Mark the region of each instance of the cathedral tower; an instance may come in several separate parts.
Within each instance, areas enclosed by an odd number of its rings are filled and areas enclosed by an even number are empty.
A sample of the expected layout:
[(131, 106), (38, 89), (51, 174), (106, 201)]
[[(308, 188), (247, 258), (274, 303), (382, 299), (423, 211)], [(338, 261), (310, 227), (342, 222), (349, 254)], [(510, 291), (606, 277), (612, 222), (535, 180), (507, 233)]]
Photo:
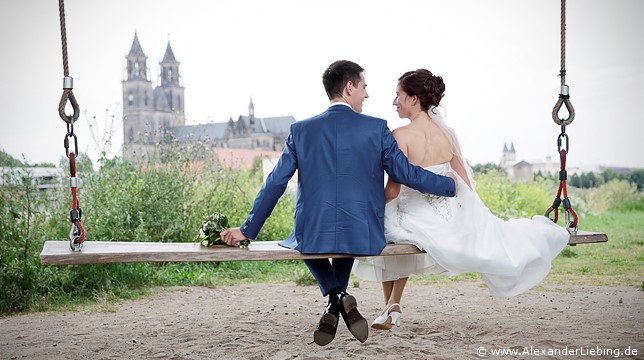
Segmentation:
[(185, 125), (184, 96), (184, 88), (181, 84), (179, 69), (179, 63), (176, 59), (170, 44), (170, 42), (168, 42), (163, 60), (159, 63), (160, 67), (160, 85), (154, 89), (155, 108), (159, 113), (159, 117), (160, 125), (164, 127)]
[(152, 93), (152, 83), (148, 78), (148, 74), (147, 57), (143, 51), (139, 42), (136, 32), (130, 51), (126, 56), (127, 63), (126, 68), (126, 78), (122, 81), (123, 89), (123, 122), (124, 150), (130, 144), (145, 142), (136, 136), (145, 132), (146, 124), (150, 122), (153, 114)]
[(512, 147), (508, 148), (507, 143), (504, 143), (504, 146), (500, 163), (502, 167), (503, 166), (510, 165), (516, 161), (516, 151), (513, 142), (511, 142), (511, 146)]
[(147, 64), (147, 56), (143, 51), (136, 32), (131, 48), (127, 55), (126, 76), (123, 82), (123, 129), (124, 141), (123, 154), (124, 158), (130, 161), (149, 154), (158, 146), (167, 142), (167, 135), (171, 127), (185, 125), (184, 88), (181, 83), (179, 64), (175, 57), (169, 41), (163, 59), (160, 63), (159, 85), (153, 88), (152, 83), (148, 78), (150, 70)]
[(254, 105), (251, 96), (249, 106), (249, 121), (250, 125), (255, 125), (255, 124)]

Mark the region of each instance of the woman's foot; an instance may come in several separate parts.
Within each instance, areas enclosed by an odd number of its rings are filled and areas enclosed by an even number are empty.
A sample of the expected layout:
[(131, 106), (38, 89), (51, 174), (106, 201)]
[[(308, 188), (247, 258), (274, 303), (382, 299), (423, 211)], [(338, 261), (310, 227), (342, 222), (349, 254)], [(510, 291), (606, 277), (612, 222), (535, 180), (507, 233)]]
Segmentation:
[(383, 313), (374, 320), (371, 325), (372, 328), (382, 330), (387, 330), (392, 329), (393, 325), (400, 326), (401, 308), (399, 304), (390, 304), (383, 312)]

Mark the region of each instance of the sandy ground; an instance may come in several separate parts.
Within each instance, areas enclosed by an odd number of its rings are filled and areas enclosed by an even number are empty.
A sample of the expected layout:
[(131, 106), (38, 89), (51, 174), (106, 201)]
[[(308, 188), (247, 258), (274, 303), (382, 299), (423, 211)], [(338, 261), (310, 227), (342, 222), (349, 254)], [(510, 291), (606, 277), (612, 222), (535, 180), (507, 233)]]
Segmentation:
[[(7, 359), (257, 359), (475, 359), (479, 358), (574, 359), (644, 358), (644, 292), (637, 288), (572, 286), (552, 287), (533, 290), (511, 299), (493, 298), (480, 283), (459, 282), (452, 286), (433, 286), (409, 284), (404, 295), (402, 325), (389, 331), (372, 330), (364, 345), (354, 339), (342, 322), (334, 342), (322, 348), (313, 343), (312, 332), (325, 303), (315, 286), (302, 287), (290, 284), (259, 284), (206, 288), (197, 287), (161, 289), (155, 294), (139, 300), (119, 302), (112, 310), (66, 312), (51, 314), (28, 314), (0, 319), (0, 359)], [(378, 315), (383, 304), (380, 285), (363, 281), (360, 287), (348, 289), (359, 300), (359, 309), (369, 321)], [(499, 348), (509, 348), (518, 355), (493, 356), (492, 352)]]

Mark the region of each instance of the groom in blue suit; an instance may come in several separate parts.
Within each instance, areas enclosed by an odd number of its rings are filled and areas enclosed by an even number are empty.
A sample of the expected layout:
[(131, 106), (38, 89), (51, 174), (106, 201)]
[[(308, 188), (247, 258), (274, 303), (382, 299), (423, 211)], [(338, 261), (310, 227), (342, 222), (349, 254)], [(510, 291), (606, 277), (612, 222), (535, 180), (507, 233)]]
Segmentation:
[[(347, 254), (359, 256), (378, 256), (387, 244), (384, 235), (384, 171), (395, 181), (425, 193), (441, 196), (454, 196), (456, 191), (454, 178), (437, 175), (411, 164), (399, 149), (385, 120), (361, 114), (363, 100), (368, 97), (363, 68), (353, 62), (341, 60), (330, 65), (323, 75), (323, 83), (331, 104), (324, 113), (292, 124), (280, 159), (258, 193), (252, 209), (240, 228), (229, 229), (221, 233), (221, 240), (234, 247), (242, 240), (255, 238), (281, 196), (294, 173), (298, 169), (298, 186), (293, 233), (279, 245), (297, 250), (304, 254)], [(319, 284), (323, 296), (329, 296), (329, 302), (314, 334), (314, 341), (319, 345), (325, 345), (333, 341), (341, 314), (351, 333), (363, 343), (368, 338), (368, 325), (357, 309), (357, 300), (346, 292), (354, 258), (303, 260)]]

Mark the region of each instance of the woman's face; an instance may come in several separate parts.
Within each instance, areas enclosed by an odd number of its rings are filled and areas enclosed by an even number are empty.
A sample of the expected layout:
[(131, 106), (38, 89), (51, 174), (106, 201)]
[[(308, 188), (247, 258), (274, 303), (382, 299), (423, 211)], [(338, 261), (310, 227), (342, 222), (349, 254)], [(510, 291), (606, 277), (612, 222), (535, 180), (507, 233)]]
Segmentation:
[(396, 88), (396, 96), (393, 102), (393, 105), (396, 106), (396, 110), (400, 118), (410, 118), (411, 114), (413, 99), (408, 94), (403, 91), (399, 83)]

